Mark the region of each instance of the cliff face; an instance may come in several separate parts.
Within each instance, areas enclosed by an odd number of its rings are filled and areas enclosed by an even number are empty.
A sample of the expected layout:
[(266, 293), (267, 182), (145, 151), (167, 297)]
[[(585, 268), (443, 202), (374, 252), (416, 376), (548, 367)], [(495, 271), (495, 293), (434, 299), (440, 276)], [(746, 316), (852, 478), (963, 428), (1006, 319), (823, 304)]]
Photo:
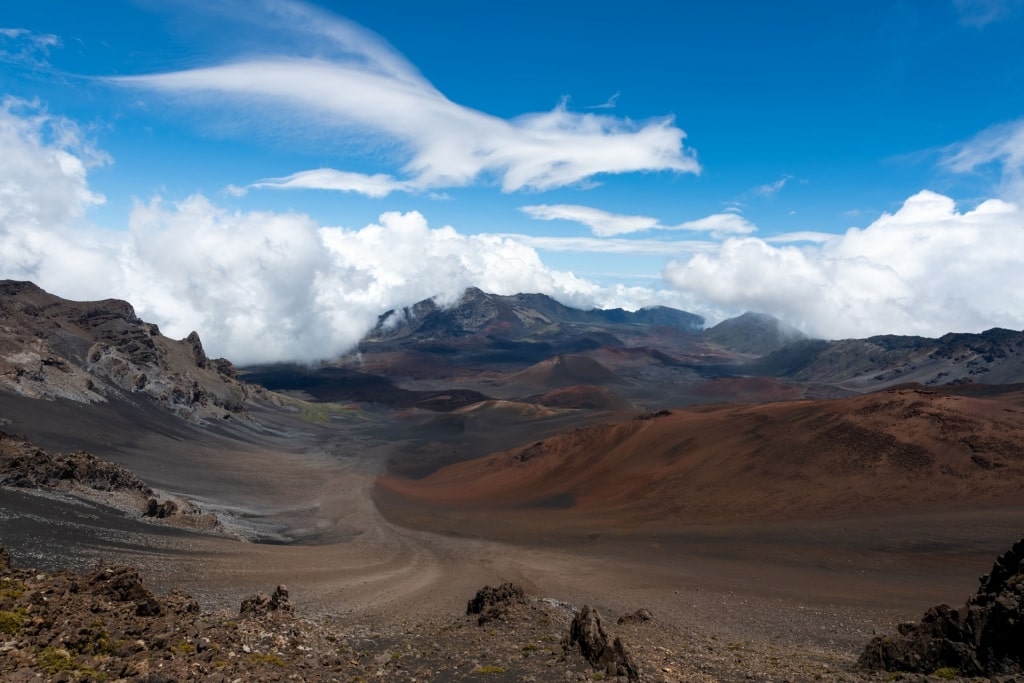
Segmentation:
[(0, 281), (0, 388), (32, 398), (53, 400), (58, 398), (87, 403), (103, 402), (115, 397), (144, 396), (181, 417), (192, 420), (217, 419), (245, 415), (244, 401), (263, 391), (238, 381), (231, 363), (223, 359), (209, 360), (195, 331), (183, 340), (172, 340), (161, 334), (158, 326), (140, 320), (129, 303), (117, 300), (74, 302), (57, 297), (28, 282)]

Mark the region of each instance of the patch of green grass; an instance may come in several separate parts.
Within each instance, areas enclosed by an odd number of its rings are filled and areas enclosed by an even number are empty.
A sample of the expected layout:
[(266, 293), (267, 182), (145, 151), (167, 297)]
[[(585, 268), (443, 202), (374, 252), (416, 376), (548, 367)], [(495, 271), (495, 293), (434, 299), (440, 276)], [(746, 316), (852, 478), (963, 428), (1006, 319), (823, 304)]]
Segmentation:
[(63, 672), (76, 670), (74, 659), (68, 651), (62, 648), (48, 647), (41, 650), (37, 653), (37, 666), (51, 675)]
[(945, 680), (954, 680), (959, 674), (959, 669), (952, 667), (942, 667), (932, 672), (932, 676)]
[(13, 602), (23, 595), (26, 589), (25, 583), (4, 577), (2, 585), (0, 585), (0, 600)]
[(316, 424), (325, 424), (329, 422), (332, 416), (353, 412), (350, 408), (346, 408), (344, 405), (336, 403), (324, 403), (308, 401), (289, 397), (285, 397), (285, 403), (290, 407), (295, 408), (298, 412), (298, 416), (304, 421)]
[(20, 611), (0, 611), (0, 633), (8, 635), (18, 635), (22, 630), (24, 623), (24, 614)]
[(504, 673), (505, 669), (501, 666), (489, 665), (479, 666), (473, 673), (478, 674), (495, 674)]
[(193, 654), (196, 652), (196, 648), (194, 644), (187, 642), (183, 641), (171, 647), (174, 652), (185, 655)]

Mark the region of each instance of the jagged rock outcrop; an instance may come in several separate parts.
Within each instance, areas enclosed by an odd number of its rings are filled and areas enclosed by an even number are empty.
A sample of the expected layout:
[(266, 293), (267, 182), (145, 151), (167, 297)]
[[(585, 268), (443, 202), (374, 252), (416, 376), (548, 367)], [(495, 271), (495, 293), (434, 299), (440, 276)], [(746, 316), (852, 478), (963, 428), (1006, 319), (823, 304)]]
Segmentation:
[(244, 403), (252, 397), (268, 398), (265, 390), (239, 381), (234, 367), (224, 359), (209, 360), (196, 331), (179, 341), (166, 338), (155, 324), (143, 322), (129, 303), (118, 300), (87, 302), (69, 301), (50, 294), (30, 282), (0, 281), (0, 387), (31, 398), (52, 399), (62, 398), (85, 403), (101, 403), (116, 397), (144, 396), (177, 415), (190, 420), (222, 419), (234, 416), (245, 417)]
[(272, 612), (289, 612), (293, 610), (289, 600), (289, 594), (285, 585), (278, 585), (273, 594), (257, 593), (243, 600), (240, 607), (240, 615), (249, 617), (262, 616)]
[(873, 670), (889, 670), (928, 673), (946, 667), (957, 670), (961, 675), (974, 676), (1017, 675), (1024, 674), (1024, 538), (996, 560), (990, 573), (981, 577), (978, 591), (962, 607), (955, 609), (943, 604), (930, 608), (919, 623), (900, 623), (897, 634), (873, 638), (859, 658), (860, 666)]
[(86, 579), (91, 593), (116, 602), (125, 603), (129, 602), (135, 604), (135, 615), (144, 617), (160, 615), (162, 609), (160, 604), (151, 591), (143, 585), (141, 578), (136, 570), (126, 566), (115, 566), (102, 569), (95, 572)]
[(571, 622), (568, 636), (565, 644), (566, 648), (578, 648), (584, 657), (591, 665), (609, 675), (624, 676), (630, 681), (639, 681), (639, 672), (631, 654), (618, 636), (609, 643), (609, 638), (603, 627), (600, 614), (588, 605), (584, 605)]
[(516, 584), (510, 582), (506, 582), (497, 587), (486, 586), (478, 591), (474, 597), (467, 603), (466, 615), (478, 615), (478, 624), (482, 625), (490, 621), (506, 619), (512, 606), (526, 604), (527, 600), (524, 590)]
[(148, 495), (153, 492), (147, 485), (130, 471), (114, 463), (102, 460), (85, 451), (77, 451), (69, 454), (51, 453), (36, 447), (27, 440), (0, 431), (0, 485), (29, 488), (68, 486), (80, 486), (98, 491), (129, 491)]

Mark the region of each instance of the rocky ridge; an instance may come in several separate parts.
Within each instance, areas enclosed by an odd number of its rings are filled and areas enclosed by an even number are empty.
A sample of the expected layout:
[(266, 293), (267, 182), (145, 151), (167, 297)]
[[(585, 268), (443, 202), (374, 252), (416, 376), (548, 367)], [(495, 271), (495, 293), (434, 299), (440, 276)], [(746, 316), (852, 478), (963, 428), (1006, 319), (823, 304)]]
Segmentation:
[(182, 499), (160, 495), (128, 469), (84, 451), (68, 453), (53, 453), (37, 447), (26, 439), (0, 431), (0, 486), (18, 488), (45, 494), (68, 495), (93, 500), (118, 509), (130, 515), (166, 524), (198, 530), (213, 530), (220, 526), (215, 514), (205, 514), (194, 505)]
[(246, 417), (245, 401), (258, 396), (266, 398), (265, 390), (240, 382), (231, 363), (224, 359), (209, 359), (196, 332), (177, 342), (164, 336), (156, 325), (140, 320), (129, 303), (115, 299), (91, 302), (73, 302), (49, 294), (30, 282), (0, 281), (0, 387), (33, 399), (65, 399), (85, 403), (100, 403), (115, 398), (145, 397), (177, 415), (193, 421)]

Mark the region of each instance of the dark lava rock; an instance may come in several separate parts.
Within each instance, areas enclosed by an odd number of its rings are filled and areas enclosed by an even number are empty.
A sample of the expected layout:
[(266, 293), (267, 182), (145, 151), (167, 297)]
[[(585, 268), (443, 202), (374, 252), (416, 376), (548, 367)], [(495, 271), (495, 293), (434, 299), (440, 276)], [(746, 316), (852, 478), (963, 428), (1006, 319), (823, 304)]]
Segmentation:
[(53, 487), (63, 484), (76, 484), (100, 491), (130, 491), (149, 493), (150, 488), (130, 471), (114, 463), (102, 460), (85, 451), (77, 451), (69, 454), (52, 453), (36, 447), (23, 438), (0, 432), (0, 484), (14, 487), (29, 488)]
[(566, 647), (578, 647), (583, 656), (594, 667), (603, 670), (607, 675), (624, 676), (630, 681), (639, 680), (639, 673), (631, 655), (617, 636), (609, 645), (609, 638), (602, 625), (600, 614), (588, 605), (584, 605), (572, 621)]
[(467, 603), (466, 615), (479, 615), (478, 624), (482, 625), (493, 620), (506, 619), (511, 605), (526, 604), (527, 600), (523, 588), (510, 582), (506, 582), (497, 588), (486, 586), (478, 591), (474, 597)]
[(86, 579), (91, 593), (102, 596), (117, 602), (133, 602), (136, 606), (136, 615), (141, 616), (155, 616), (161, 614), (161, 606), (153, 594), (143, 584), (140, 576), (136, 570), (126, 566), (115, 566), (99, 570), (95, 572)]
[(147, 507), (143, 516), (160, 519), (165, 519), (174, 516), (180, 512), (180, 507), (171, 499), (160, 504), (156, 498), (150, 498), (147, 502)]
[(240, 614), (244, 616), (261, 616), (273, 612), (289, 612), (293, 609), (289, 601), (289, 595), (286, 586), (280, 584), (270, 596), (264, 593), (255, 594), (243, 600), (240, 607)]
[(643, 607), (630, 614), (620, 617), (617, 621), (618, 624), (637, 624), (651, 621), (653, 617), (652, 613)]
[(897, 634), (875, 637), (860, 656), (859, 665), (870, 670), (893, 670), (927, 673), (946, 667), (957, 669), (961, 675), (985, 675), (1024, 674), (1024, 538), (997, 559), (990, 573), (981, 577), (979, 590), (958, 610), (944, 604), (929, 609), (919, 623), (908, 623), (899, 625)]

